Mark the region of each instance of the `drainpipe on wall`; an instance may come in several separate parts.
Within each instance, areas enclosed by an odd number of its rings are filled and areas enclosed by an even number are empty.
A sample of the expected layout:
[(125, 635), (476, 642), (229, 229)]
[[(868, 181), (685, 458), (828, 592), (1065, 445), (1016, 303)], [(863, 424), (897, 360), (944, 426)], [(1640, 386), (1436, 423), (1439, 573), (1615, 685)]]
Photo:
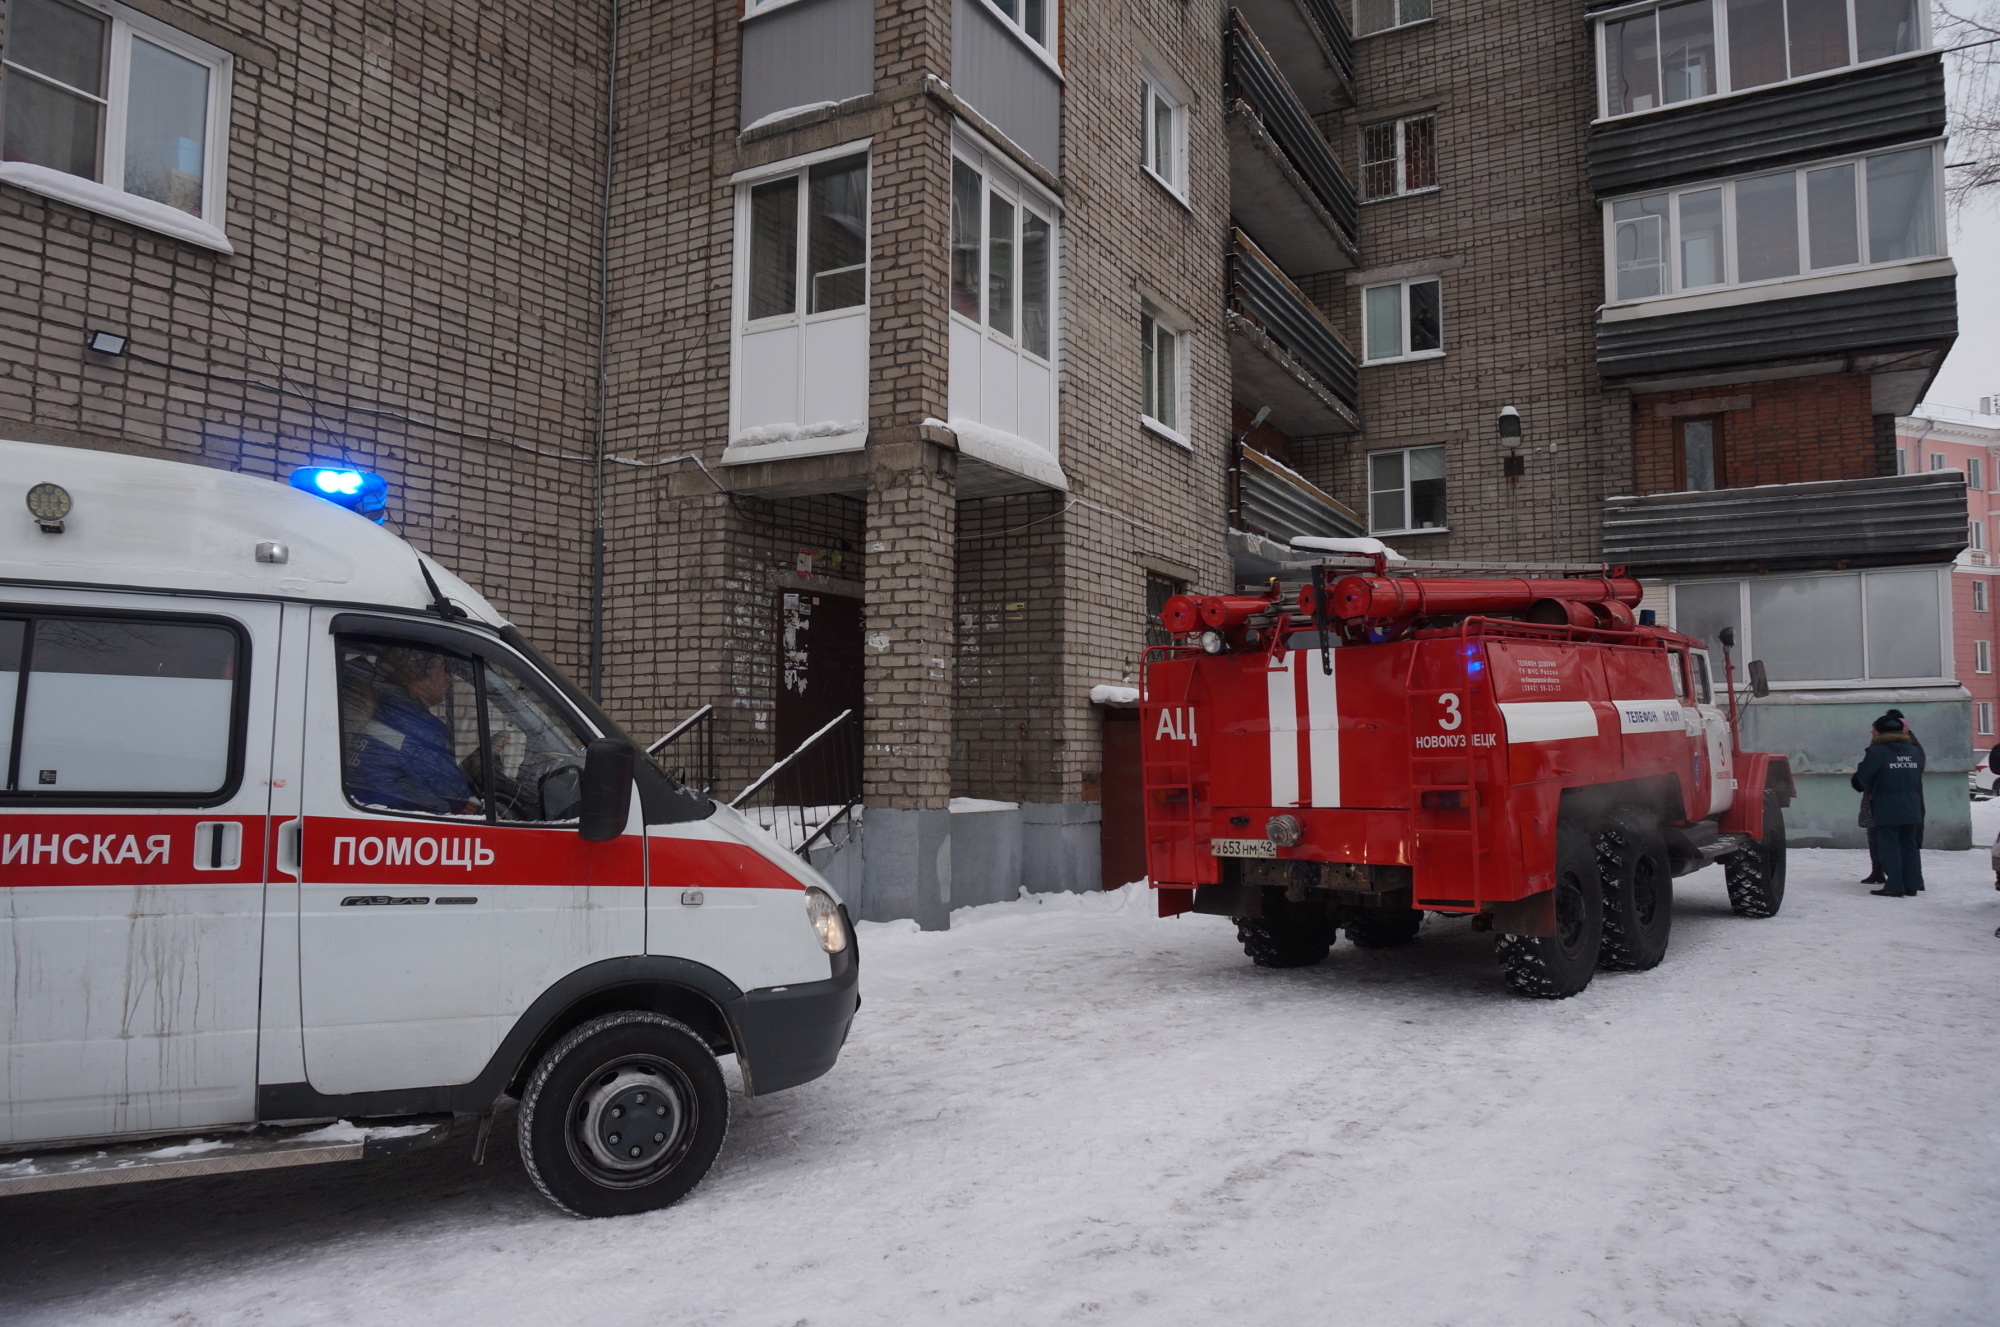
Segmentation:
[(600, 245), (598, 281), (597, 374), (594, 452), (588, 674), (589, 692), (593, 700), (602, 700), (605, 615), (605, 474), (607, 441), (606, 414), (608, 399), (608, 304), (610, 291), (609, 250), (611, 236), (615, 150), (616, 104), (621, 10), (621, 0), (611, 0), (607, 50), (607, 94), (604, 133), (604, 168), (600, 226)]

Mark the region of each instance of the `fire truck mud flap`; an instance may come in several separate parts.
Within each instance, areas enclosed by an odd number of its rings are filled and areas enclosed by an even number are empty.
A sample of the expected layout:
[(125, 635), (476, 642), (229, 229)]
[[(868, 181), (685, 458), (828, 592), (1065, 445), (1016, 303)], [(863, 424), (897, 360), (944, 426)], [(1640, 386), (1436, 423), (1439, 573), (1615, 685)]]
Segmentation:
[(1556, 933), (1555, 890), (1548, 890), (1517, 900), (1493, 904), (1489, 910), (1492, 921), (1491, 929), (1497, 933), (1531, 937), (1549, 937)]

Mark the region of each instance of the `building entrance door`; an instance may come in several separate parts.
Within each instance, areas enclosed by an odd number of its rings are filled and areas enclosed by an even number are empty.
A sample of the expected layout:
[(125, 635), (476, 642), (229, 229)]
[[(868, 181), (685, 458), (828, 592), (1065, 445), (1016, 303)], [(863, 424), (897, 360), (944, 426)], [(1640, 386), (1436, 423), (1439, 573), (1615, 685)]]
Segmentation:
[[(783, 591), (779, 601), (779, 685), (776, 697), (774, 758), (782, 758), (847, 709), (860, 713), (863, 705), (863, 634), (862, 601), (846, 595)], [(826, 759), (805, 759), (778, 775), (776, 794), (779, 804), (801, 806), (839, 805), (859, 773), (840, 769)], [(858, 756), (859, 744), (839, 744), (829, 751), (851, 750)]]

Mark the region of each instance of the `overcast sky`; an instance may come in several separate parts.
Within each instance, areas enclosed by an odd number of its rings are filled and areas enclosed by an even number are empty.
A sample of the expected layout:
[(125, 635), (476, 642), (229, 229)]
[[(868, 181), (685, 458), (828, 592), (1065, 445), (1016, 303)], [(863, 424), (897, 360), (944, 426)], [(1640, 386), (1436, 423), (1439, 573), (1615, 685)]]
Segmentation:
[(2000, 199), (1975, 212), (1969, 211), (1957, 218), (1950, 235), (1949, 247), (1958, 270), (1959, 337), (1926, 398), (1929, 402), (1976, 410), (1982, 396), (2000, 396)]

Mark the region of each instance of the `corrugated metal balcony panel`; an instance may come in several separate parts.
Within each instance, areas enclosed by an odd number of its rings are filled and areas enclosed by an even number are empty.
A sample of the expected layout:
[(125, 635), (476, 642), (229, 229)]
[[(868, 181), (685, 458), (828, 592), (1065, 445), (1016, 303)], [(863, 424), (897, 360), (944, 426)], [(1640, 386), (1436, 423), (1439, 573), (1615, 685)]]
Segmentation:
[(1230, 201), (1233, 217), (1254, 234), (1265, 251), (1283, 271), (1300, 275), (1351, 269), (1359, 265), (1359, 252), (1317, 195), (1270, 136), (1261, 118), (1243, 101), (1232, 101), (1225, 112), (1229, 138)]
[(1607, 380), (1654, 376), (1744, 364), (1919, 345), (1948, 345), (1957, 335), (1956, 277), (1942, 276), (1805, 296), (1648, 317), (1599, 322), (1596, 335), (1598, 372)]
[(1358, 366), (1352, 351), (1324, 317), (1246, 235), (1239, 230), (1233, 232), (1230, 265), (1230, 302), (1232, 310), (1251, 320), (1350, 407), (1358, 398)]
[(1342, 5), (1335, 0), (1239, 0), (1238, 6), (1250, 27), (1270, 42), (1274, 58), (1283, 75), (1310, 113), (1317, 114), (1354, 105), (1351, 33)]
[(1601, 123), (1593, 128), (1588, 150), (1592, 187), (1600, 197), (1739, 173), (1934, 136), (1945, 131), (1946, 111), (1941, 54), (1887, 62), (1848, 73)]
[(1964, 479), (1956, 471), (1606, 499), (1603, 527), (1605, 559), (1638, 575), (1724, 574), (1769, 569), (1801, 570), (1951, 561), (1966, 544), (1967, 519)]
[(1332, 151), (1280, 71), (1240, 12), (1232, 10), (1226, 36), (1226, 95), (1247, 104), (1350, 241), (1356, 236), (1357, 198)]
[(1231, 362), (1231, 385), (1234, 399), (1255, 408), (1270, 407), (1272, 425), (1295, 439), (1358, 434), (1361, 427), (1356, 411), (1249, 318), (1232, 308), (1226, 319)]
[(1284, 542), (1301, 535), (1325, 537), (1354, 537), (1366, 532), (1357, 514), (1288, 468), (1249, 448), (1238, 448), (1236, 508), (1240, 527)]

